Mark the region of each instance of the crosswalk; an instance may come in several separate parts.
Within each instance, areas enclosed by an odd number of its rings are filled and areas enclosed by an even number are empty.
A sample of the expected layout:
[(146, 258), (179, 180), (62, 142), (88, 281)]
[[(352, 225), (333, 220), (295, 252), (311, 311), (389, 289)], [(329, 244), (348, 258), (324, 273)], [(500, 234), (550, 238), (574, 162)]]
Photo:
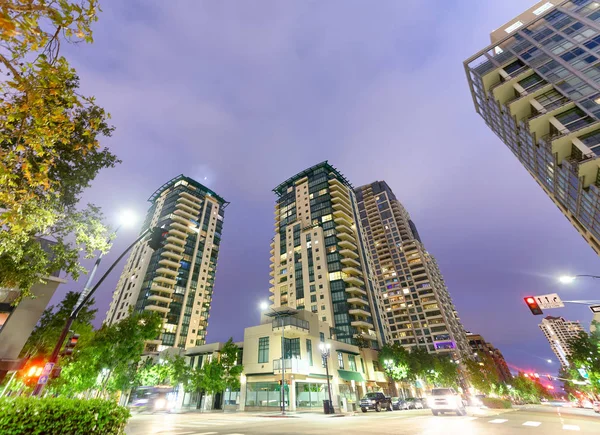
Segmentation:
[[(569, 431), (580, 431), (580, 427), (578, 425), (562, 424), (562, 429)], [(538, 427), (542, 425), (542, 422), (534, 421), (525, 421), (520, 425), (531, 427)], [(486, 422), (492, 424), (502, 424), (510, 421), (507, 419), (493, 419)]]

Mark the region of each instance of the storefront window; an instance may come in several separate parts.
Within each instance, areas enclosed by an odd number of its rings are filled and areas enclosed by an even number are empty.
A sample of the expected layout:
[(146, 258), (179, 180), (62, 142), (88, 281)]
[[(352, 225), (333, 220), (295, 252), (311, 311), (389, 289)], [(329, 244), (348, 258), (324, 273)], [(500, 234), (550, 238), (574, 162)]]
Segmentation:
[(296, 382), (296, 406), (300, 408), (315, 407), (323, 407), (323, 400), (327, 399), (327, 385), (325, 384), (312, 383)]
[[(281, 392), (279, 383), (272, 382), (264, 383), (247, 383), (246, 401), (245, 405), (252, 407), (281, 407)], [(289, 387), (286, 385), (286, 406), (289, 406)]]

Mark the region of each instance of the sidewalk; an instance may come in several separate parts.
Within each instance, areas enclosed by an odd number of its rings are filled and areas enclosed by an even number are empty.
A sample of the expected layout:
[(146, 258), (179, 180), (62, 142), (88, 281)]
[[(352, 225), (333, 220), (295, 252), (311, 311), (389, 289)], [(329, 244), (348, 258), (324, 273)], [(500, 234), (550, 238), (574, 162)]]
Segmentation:
[(281, 412), (254, 413), (244, 412), (246, 414), (250, 414), (259, 417), (282, 418), (297, 418), (316, 419), (329, 418), (344, 417), (348, 415), (352, 416), (352, 413), (345, 413), (327, 414), (315, 412), (305, 411), (286, 411), (285, 415), (282, 415)]

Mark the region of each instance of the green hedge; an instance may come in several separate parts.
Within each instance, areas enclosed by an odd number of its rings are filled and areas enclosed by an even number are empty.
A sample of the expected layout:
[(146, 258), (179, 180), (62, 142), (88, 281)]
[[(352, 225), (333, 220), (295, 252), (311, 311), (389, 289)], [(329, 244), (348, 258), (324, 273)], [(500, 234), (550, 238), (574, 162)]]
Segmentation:
[(81, 434), (86, 435), (97, 434), (116, 435), (123, 434), (125, 426), (130, 415), (129, 410), (118, 405), (113, 401), (99, 399), (85, 400), (59, 398), (11, 397), (0, 399), (0, 434), (7, 435), (27, 434), (77, 435)]
[(503, 399), (498, 398), (494, 398), (486, 397), (481, 399), (482, 403), (489, 408), (496, 409), (508, 409), (512, 408), (512, 404), (511, 401)]

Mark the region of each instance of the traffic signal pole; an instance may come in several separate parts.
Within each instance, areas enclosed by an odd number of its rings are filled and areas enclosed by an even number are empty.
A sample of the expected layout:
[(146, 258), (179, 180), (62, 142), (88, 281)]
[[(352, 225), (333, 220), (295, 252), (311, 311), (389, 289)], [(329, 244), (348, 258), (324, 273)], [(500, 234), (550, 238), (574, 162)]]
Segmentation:
[[(55, 364), (58, 362), (58, 357), (66, 338), (69, 333), (70, 329), (78, 314), (85, 305), (110, 273), (128, 252), (150, 232), (150, 228), (141, 233), (139, 237), (123, 251), (121, 255), (117, 258), (96, 284), (83, 299), (79, 305), (75, 307), (65, 324), (48, 362)], [(39, 378), (38, 382), (31, 396), (39, 396), (43, 390), (45, 383), (41, 383)]]

